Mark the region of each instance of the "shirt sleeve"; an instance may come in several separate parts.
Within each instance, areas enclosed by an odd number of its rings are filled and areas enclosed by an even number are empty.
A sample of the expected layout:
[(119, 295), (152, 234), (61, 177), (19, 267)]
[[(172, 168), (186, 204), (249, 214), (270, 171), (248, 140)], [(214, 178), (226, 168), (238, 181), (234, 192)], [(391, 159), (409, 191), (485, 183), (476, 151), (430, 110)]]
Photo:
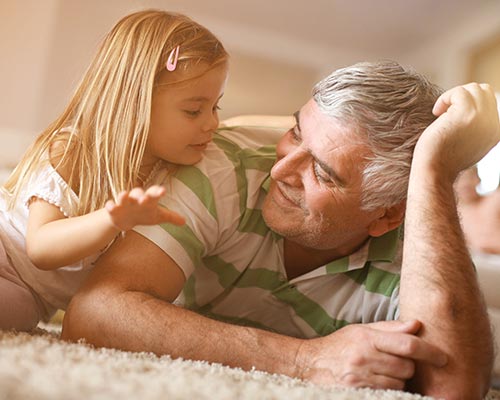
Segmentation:
[(218, 257), (229, 252), (239, 252), (235, 248), (239, 232), (246, 232), (245, 215), (254, 215), (250, 212), (256, 207), (255, 202), (259, 199), (260, 181), (257, 177), (266, 176), (275, 158), (274, 145), (278, 134), (268, 129), (235, 129), (215, 134), (214, 139), (208, 146), (201, 161), (193, 166), (175, 166), (170, 173), (162, 171), (152, 178), (152, 183), (160, 184), (166, 187), (166, 194), (162, 199), (162, 205), (186, 218), (186, 224), (182, 226), (168, 224), (146, 227), (138, 227), (134, 230), (149, 239), (172, 258), (183, 271), (187, 278), (210, 257)]
[(190, 276), (196, 267), (202, 264), (202, 259), (215, 249), (219, 236), (218, 228), (219, 222), (215, 210), (212, 184), (198, 164), (197, 167), (188, 166), (179, 169), (174, 176), (168, 176), (160, 182), (168, 189), (161, 201), (161, 205), (182, 215), (187, 222), (180, 227), (172, 224), (162, 224), (154, 226), (138, 226), (133, 229), (154, 243), (170, 257), (174, 260), (184, 273), (186, 279)]
[(33, 198), (39, 198), (59, 208), (66, 217), (75, 216), (79, 201), (77, 195), (72, 191), (64, 180), (49, 163), (46, 167), (34, 174), (28, 185), (26, 185), (21, 195), (22, 204), (28, 207)]

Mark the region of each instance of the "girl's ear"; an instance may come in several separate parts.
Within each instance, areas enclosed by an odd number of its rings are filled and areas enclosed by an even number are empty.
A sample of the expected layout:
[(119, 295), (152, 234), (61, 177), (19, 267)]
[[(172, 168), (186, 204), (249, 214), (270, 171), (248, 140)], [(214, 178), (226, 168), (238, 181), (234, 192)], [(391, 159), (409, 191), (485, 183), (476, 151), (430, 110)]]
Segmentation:
[(371, 222), (368, 228), (368, 232), (370, 236), (375, 237), (381, 236), (386, 233), (394, 229), (399, 226), (403, 222), (405, 213), (406, 205), (406, 201), (402, 201), (396, 205), (386, 209), (383, 215)]

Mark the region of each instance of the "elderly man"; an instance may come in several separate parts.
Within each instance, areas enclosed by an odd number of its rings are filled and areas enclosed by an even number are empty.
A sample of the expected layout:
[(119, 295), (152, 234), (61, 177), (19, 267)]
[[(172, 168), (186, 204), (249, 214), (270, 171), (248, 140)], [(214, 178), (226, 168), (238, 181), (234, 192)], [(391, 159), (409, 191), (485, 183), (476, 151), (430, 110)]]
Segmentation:
[[(72, 302), (65, 318), (63, 337), (74, 340), (83, 338), (96, 345), (217, 362), (246, 369), (255, 368), (327, 384), (416, 390), (429, 395), (474, 399), (486, 393), (493, 354), (488, 321), (458, 223), (452, 184), (458, 172), (476, 162), (500, 137), (494, 97), (488, 86), (472, 84), (445, 92), (432, 108), (441, 92), (422, 77), (391, 62), (358, 64), (335, 72), (315, 86), (313, 97), (295, 115), (296, 125), (284, 134), (271, 129), (234, 127), (218, 132), (199, 165), (161, 172), (153, 179), (172, 188), (164, 200), (165, 206), (186, 216), (187, 223), (181, 228), (169, 225), (137, 228), (115, 244), (99, 261), (91, 276)], [(403, 260), (401, 226), (405, 212), (407, 203)]]

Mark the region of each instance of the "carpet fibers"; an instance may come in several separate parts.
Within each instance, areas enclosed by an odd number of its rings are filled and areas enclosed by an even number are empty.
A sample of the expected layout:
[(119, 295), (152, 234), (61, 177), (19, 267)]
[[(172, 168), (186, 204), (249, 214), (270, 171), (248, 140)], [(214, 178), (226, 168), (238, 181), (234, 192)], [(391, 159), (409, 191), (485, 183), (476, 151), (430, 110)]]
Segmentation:
[[(132, 353), (107, 349), (95, 349), (82, 343), (72, 344), (57, 340), (58, 330), (50, 327), (31, 334), (0, 331), (0, 400), (22, 400), (122, 399), (253, 399), (320, 400), (324, 399), (353, 400), (371, 399), (382, 400), (413, 400), (430, 398), (397, 391), (338, 389), (327, 389), (282, 376), (272, 375), (257, 371), (248, 372), (215, 364), (172, 359), (166, 356), (160, 358), (148, 353)], [(491, 390), (487, 400), (500, 400), (500, 392)]]

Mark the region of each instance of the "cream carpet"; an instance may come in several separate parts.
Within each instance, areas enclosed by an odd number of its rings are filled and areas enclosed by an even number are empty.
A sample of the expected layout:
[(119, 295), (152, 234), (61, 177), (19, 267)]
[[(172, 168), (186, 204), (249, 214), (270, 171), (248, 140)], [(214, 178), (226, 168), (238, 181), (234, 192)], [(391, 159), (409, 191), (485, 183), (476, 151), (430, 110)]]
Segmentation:
[[(257, 371), (247, 372), (214, 364), (171, 359), (167, 357), (160, 358), (148, 353), (131, 353), (106, 349), (94, 349), (81, 343), (71, 344), (58, 340), (58, 327), (48, 326), (32, 334), (7, 332), (0, 331), (0, 399), (24, 400), (119, 399), (170, 399), (283, 399), (292, 400), (321, 399), (356, 400), (366, 399), (387, 400), (413, 400), (430, 398), (397, 391), (326, 389), (282, 376), (271, 375)], [(500, 400), (500, 391), (490, 391), (487, 400)]]

